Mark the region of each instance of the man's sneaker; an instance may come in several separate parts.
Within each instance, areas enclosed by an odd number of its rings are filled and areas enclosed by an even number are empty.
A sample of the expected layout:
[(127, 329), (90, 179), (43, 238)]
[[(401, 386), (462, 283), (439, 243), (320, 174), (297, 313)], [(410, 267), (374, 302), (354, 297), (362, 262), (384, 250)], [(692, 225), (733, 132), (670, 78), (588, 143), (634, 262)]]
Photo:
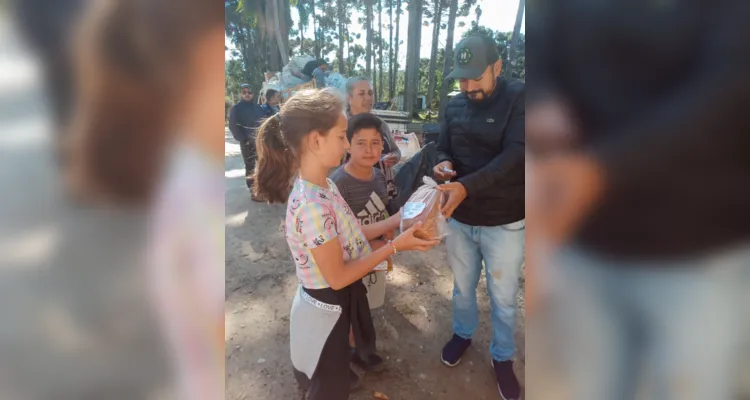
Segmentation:
[(352, 349), (351, 362), (366, 371), (374, 373), (383, 371), (385, 367), (384, 362), (382, 358), (376, 354), (373, 354), (368, 357), (368, 360), (363, 360), (356, 351), (355, 349)]
[(493, 359), (491, 363), (494, 371), (498, 386), (499, 391), (502, 399), (507, 400), (519, 400), (521, 391), (520, 386), (513, 369), (513, 361), (497, 361)]
[(441, 354), (441, 359), (444, 364), (451, 367), (456, 366), (460, 361), (465, 351), (471, 344), (471, 339), (465, 339), (454, 334), (448, 343), (444, 347)]

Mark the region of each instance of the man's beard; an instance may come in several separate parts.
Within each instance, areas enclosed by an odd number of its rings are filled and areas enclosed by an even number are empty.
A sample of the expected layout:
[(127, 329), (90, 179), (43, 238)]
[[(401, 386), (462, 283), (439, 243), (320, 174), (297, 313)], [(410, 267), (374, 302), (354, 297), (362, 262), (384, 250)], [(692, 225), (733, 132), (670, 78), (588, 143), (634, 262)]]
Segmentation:
[[(486, 99), (487, 97), (486, 93), (481, 89), (477, 90), (471, 91), (465, 91), (464, 93), (467, 97), (469, 100), (476, 101), (481, 101)], [(480, 94), (483, 96), (479, 97), (475, 97)]]

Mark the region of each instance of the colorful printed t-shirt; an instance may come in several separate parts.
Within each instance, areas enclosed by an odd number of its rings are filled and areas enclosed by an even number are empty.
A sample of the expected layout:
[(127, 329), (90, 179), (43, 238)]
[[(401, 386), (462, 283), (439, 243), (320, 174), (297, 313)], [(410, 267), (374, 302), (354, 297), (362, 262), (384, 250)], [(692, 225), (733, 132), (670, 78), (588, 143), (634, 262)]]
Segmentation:
[(309, 289), (318, 289), (330, 287), (323, 276), (319, 267), (310, 250), (336, 238), (342, 249), (345, 262), (359, 258), (370, 253), (371, 248), (362, 231), (356, 218), (333, 182), (327, 178), (328, 188), (324, 188), (298, 178), (289, 197), (286, 218), (286, 238), (296, 266), (296, 273), (301, 285)]

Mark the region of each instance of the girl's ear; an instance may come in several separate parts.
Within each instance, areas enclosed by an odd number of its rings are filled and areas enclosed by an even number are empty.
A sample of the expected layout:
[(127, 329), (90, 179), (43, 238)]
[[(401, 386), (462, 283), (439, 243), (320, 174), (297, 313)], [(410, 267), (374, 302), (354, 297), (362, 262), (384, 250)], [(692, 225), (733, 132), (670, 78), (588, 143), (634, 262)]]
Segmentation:
[(317, 154), (322, 147), (321, 141), (322, 137), (318, 131), (313, 131), (306, 136), (307, 147), (313, 154)]

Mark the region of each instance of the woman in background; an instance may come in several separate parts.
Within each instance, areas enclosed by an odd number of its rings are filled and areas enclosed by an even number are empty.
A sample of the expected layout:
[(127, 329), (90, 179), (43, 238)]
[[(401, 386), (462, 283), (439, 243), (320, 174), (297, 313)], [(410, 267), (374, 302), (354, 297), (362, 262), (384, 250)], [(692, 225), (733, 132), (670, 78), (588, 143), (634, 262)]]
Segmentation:
[(224, 96), (224, 18), (223, 9), (212, 2), (186, 0), (177, 7), (168, 0), (118, 0), (106, 2), (94, 2), (85, 17), (78, 41), (77, 68), (79, 96), (68, 145), (71, 157), (65, 176), (68, 184), (81, 197), (95, 204), (111, 205), (149, 211), (149, 221), (146, 277), (151, 289), (153, 304), (172, 357), (181, 399), (204, 399), (221, 397), (224, 390), (223, 321), (224, 299), (223, 152), (224, 144), (216, 132), (222, 131), (225, 118), (220, 105)]
[[(372, 84), (367, 77), (355, 77), (348, 80), (346, 87), (348, 108), (347, 116), (350, 117), (365, 113), (371, 113), (374, 105), (374, 96)], [(399, 148), (396, 144), (390, 128), (386, 122), (381, 119), (382, 123), (381, 131), (387, 134), (381, 159), (377, 166), (385, 173), (389, 199), (390, 200), (394, 199), (397, 195), (397, 189), (394, 180), (393, 168), (401, 159), (401, 153)]]

